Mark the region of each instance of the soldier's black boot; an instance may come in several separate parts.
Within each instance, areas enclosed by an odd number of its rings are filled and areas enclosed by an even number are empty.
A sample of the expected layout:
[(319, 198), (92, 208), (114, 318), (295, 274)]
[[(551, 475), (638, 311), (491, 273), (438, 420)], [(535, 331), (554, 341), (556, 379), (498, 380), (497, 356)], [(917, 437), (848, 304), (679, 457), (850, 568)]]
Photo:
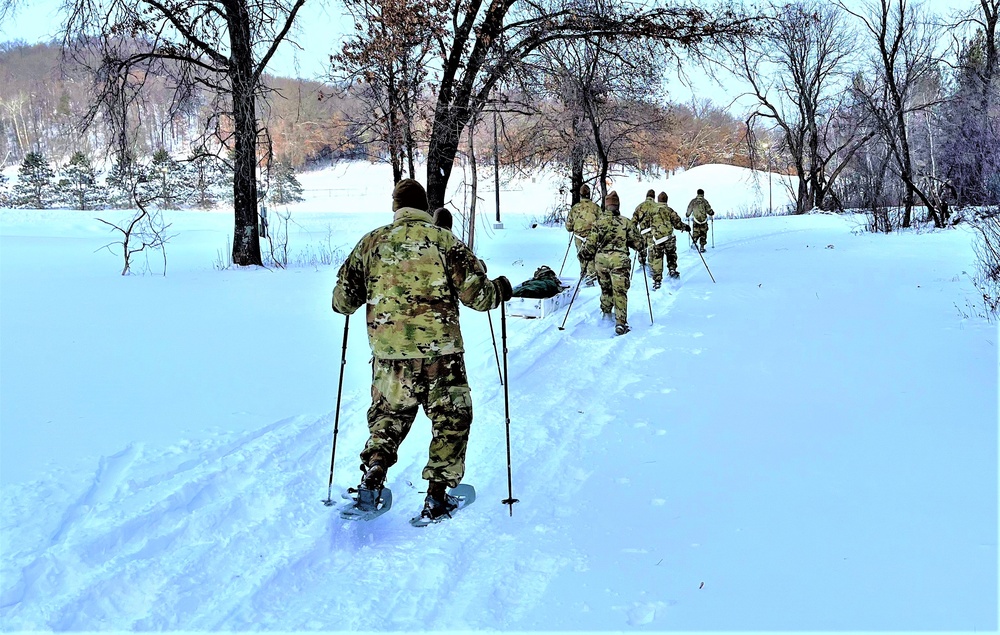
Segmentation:
[(356, 504), (358, 508), (364, 511), (373, 511), (377, 509), (377, 505), (383, 489), (386, 476), (387, 470), (383, 462), (379, 459), (375, 459), (365, 468), (361, 483), (358, 488), (358, 494)]
[(615, 329), (616, 335), (623, 335), (630, 331), (630, 327), (626, 324), (618, 324)]
[(450, 512), (458, 507), (458, 500), (447, 494), (447, 484), (443, 482), (436, 482), (432, 481), (429, 484), (424, 506), (420, 516), (424, 518), (437, 519), (446, 515), (450, 516)]

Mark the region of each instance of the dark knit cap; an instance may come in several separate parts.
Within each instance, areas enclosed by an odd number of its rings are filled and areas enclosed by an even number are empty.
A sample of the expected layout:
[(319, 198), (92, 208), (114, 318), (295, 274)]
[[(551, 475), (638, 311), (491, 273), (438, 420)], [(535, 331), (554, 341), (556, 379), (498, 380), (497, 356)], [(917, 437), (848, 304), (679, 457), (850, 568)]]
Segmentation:
[(447, 209), (443, 207), (435, 209), (433, 216), (433, 223), (439, 227), (446, 229), (451, 230), (453, 226), (453, 218), (451, 212)]
[(580, 192), (581, 197), (588, 198), (590, 197), (591, 193), (589, 186), (585, 183), (580, 186), (579, 194)]
[(403, 207), (409, 207), (424, 211), (428, 211), (428, 204), (425, 190), (421, 184), (413, 179), (403, 179), (397, 183), (392, 192), (393, 204), (393, 212)]
[(646, 194), (646, 198), (653, 198), (657, 195), (656, 194), (655, 190), (651, 189), (649, 189)]
[(668, 201), (668, 197), (666, 193), (661, 191), (657, 198), (657, 201), (661, 203), (665, 203)]

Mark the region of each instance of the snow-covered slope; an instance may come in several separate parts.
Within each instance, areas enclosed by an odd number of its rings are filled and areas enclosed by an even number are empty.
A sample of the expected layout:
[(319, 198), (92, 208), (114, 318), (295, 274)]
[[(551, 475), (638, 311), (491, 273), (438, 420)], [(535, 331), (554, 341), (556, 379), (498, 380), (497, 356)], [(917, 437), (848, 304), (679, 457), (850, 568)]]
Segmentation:
[[(707, 260), (717, 284), (681, 236), (681, 286), (647, 293), (641, 275), (630, 289), (630, 334), (619, 338), (599, 320), (598, 289), (582, 289), (571, 310), (539, 321), (463, 312), (475, 413), (466, 480), (478, 487), (479, 501), (452, 521), (418, 531), (406, 521), (420, 509), (429, 426), (421, 413), (388, 480), (396, 496), (392, 511), (368, 524), (344, 522), (320, 502), (327, 493), (344, 320), (328, 308), (336, 267), (310, 266), (285, 270), (217, 271), (212, 266), (232, 227), (228, 215), (174, 212), (168, 275), (120, 277), (117, 257), (99, 248), (110, 239), (88, 213), (2, 210), (0, 214), (0, 423), (2, 552), (0, 626), (4, 630), (369, 630), (993, 630), (997, 629), (997, 330), (977, 316), (970, 234), (960, 230), (885, 236), (860, 233), (852, 219), (826, 215), (717, 221)], [(389, 219), (388, 181), (339, 168), (303, 177), (310, 198), (293, 208), (293, 251), (325, 240), (347, 251), (362, 233)], [(482, 223), (477, 249), (493, 274), (523, 281), (542, 263), (559, 270), (568, 244), (563, 228), (530, 227), (554, 195), (541, 177), (504, 191), (505, 230)], [(363, 318), (350, 319), (333, 495), (356, 483), (371, 378)], [(507, 327), (513, 508), (500, 504), (508, 495), (504, 399), (493, 344)], [(750, 194), (721, 167), (705, 166), (708, 198), (720, 210), (723, 192)], [(650, 187), (669, 190), (670, 182), (616, 186), (627, 213)], [(578, 271), (571, 253), (562, 274), (571, 281)]]

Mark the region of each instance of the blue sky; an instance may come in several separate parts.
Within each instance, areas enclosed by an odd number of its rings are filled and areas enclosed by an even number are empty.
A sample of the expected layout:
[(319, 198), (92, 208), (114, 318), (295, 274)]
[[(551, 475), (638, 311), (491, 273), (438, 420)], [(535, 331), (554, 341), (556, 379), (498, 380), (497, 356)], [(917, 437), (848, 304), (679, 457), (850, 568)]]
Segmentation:
[[(307, 2), (300, 11), (298, 23), (299, 34), (295, 37), (304, 50), (300, 50), (285, 42), (268, 69), (275, 74), (287, 76), (300, 76), (307, 79), (315, 78), (324, 73), (329, 54), (338, 48), (344, 29), (341, 25), (341, 13), (336, 2)], [(61, 10), (62, 0), (22, 0), (19, 10), (0, 24), (0, 42), (20, 40), (30, 43), (59, 39), (64, 16)]]

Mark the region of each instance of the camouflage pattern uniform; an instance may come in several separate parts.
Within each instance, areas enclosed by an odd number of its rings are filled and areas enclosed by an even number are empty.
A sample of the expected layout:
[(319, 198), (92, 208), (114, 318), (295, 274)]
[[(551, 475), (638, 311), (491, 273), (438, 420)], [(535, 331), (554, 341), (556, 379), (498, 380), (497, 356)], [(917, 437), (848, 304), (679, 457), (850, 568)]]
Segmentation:
[(620, 216), (619, 207), (619, 196), (613, 191), (605, 198), (605, 207), (611, 213), (601, 217), (594, 225), (583, 248), (582, 252), (585, 258), (594, 260), (601, 291), (600, 305), (602, 313), (608, 315), (614, 310), (616, 321), (616, 333), (623, 334), (629, 330), (627, 319), (627, 292), (630, 286), (631, 263), (628, 249), (642, 250), (645, 246), (641, 236), (630, 219)]
[[(428, 460), (421, 476), (434, 483), (456, 486), (464, 476), (467, 444), (473, 415), (471, 395), (464, 364), (463, 343), (459, 322), (459, 302), (482, 312), (497, 307), (504, 296), (509, 298), (509, 283), (504, 277), (489, 281), (480, 261), (463, 242), (446, 229), (434, 225), (424, 202), (422, 208), (397, 205), (397, 193), (394, 189), (394, 221), (363, 236), (340, 269), (332, 301), (333, 310), (347, 316), (365, 304), (369, 343), (373, 354), (372, 404), (368, 411), (369, 438), (361, 455), (362, 471), (378, 462), (386, 469), (398, 461), (398, 449), (414, 421), (419, 405), (433, 424)], [(426, 201), (422, 186), (408, 178), (397, 185), (397, 190), (406, 183), (414, 184)], [(403, 201), (413, 198), (400, 196)]]
[(647, 262), (648, 249), (652, 247), (652, 241), (649, 234), (652, 230), (653, 216), (658, 210), (658, 204), (654, 199), (656, 195), (655, 190), (648, 190), (646, 194), (646, 199), (636, 207), (632, 215), (632, 221), (644, 239), (645, 246), (639, 253), (639, 263), (645, 266)]
[(663, 272), (663, 257), (666, 256), (668, 270), (671, 277), (678, 277), (677, 262), (676, 236), (672, 233), (674, 229), (691, 232), (691, 227), (683, 222), (675, 210), (667, 205), (667, 196), (665, 192), (661, 192), (657, 199), (658, 208), (652, 215), (651, 231), (648, 235), (652, 245), (650, 257), (654, 284), (654, 290), (659, 288), (662, 282)]
[(704, 197), (703, 191), (699, 190), (698, 195), (689, 202), (685, 217), (688, 218), (693, 218), (691, 235), (692, 239), (692, 246), (704, 252), (707, 240), (708, 228), (708, 216), (714, 216), (714, 212), (710, 204)]
[(565, 223), (567, 231), (573, 233), (580, 267), (581, 280), (586, 280), (588, 286), (593, 284), (596, 274), (593, 262), (586, 260), (582, 257), (581, 252), (586, 237), (590, 232), (594, 223), (601, 215), (601, 208), (590, 199), (590, 188), (585, 184), (580, 189), (581, 200), (571, 208)]

